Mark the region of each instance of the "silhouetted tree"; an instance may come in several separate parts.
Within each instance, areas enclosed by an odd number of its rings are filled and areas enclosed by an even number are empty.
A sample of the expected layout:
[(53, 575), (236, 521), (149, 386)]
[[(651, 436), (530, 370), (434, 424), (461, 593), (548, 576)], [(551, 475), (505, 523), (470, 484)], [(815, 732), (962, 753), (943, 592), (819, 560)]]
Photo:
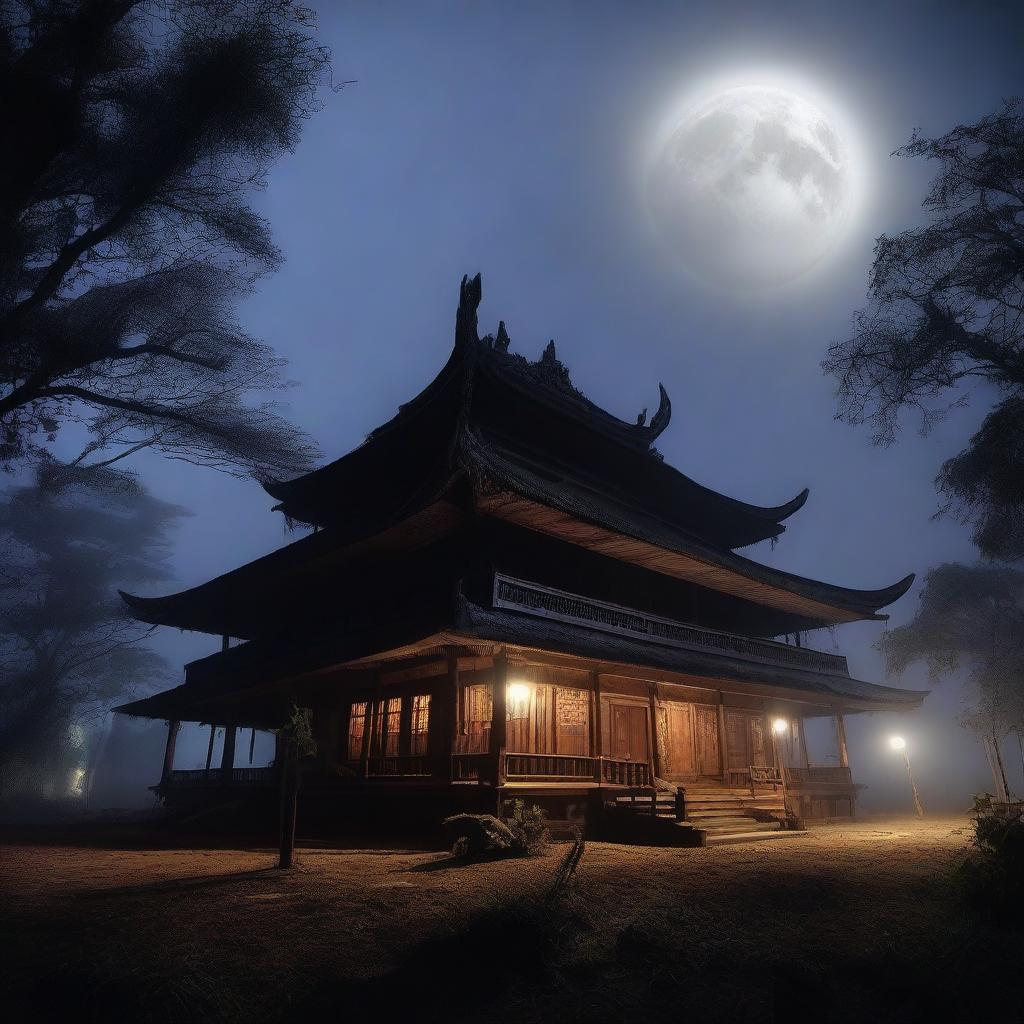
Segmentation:
[(853, 337), (831, 346), (822, 368), (838, 378), (839, 416), (852, 424), (872, 423), (875, 443), (889, 445), (897, 435), (901, 410), (919, 411), (923, 432), (951, 406), (949, 400), (973, 379), (993, 385), (998, 400), (965, 450), (944, 464), (936, 481), (950, 508), (974, 527), (974, 540), (985, 556), (1008, 560), (1024, 558), (1024, 102), (1007, 100), (1002, 110), (933, 140), (916, 134), (897, 154), (938, 160), (941, 167), (923, 203), (935, 216), (928, 226), (878, 238), (869, 283), (870, 306), (855, 315)]
[(0, 312), (0, 464), (34, 453), (67, 421), (85, 423), (92, 437), (79, 462), (104, 465), (143, 447), (234, 473), (293, 475), (307, 468), (315, 452), (304, 436), (281, 417), (272, 402), (246, 403), (246, 397), (281, 388), (282, 359), (239, 327), (234, 303), (281, 260), (266, 223), (247, 203), (274, 159), (297, 144), (303, 119), (314, 109), (330, 55), (311, 38), (310, 14), (289, 0), (23, 0), (0, 5)]
[(1004, 567), (945, 564), (928, 573), (916, 616), (910, 623), (886, 632), (880, 643), (889, 672), (900, 673), (919, 660), (927, 665), (930, 677), (936, 681), (965, 664), (979, 695), (976, 704), (963, 717), (963, 722), (980, 734), (993, 772), (997, 794), (1006, 800), (1006, 780), (998, 744), (1007, 734), (1016, 733), (1019, 744), (1024, 733), (1024, 572)]
[(30, 484), (9, 489), (0, 502), (0, 734), (0, 790), (5, 795), (48, 787), (67, 796), (68, 774), (77, 764), (75, 730), (93, 715), (102, 715), (126, 689), (167, 678), (163, 660), (139, 642), (153, 629), (129, 618), (116, 588), (167, 578), (168, 528), (184, 511), (147, 495), (133, 478), (110, 468), (68, 467), (43, 457)]

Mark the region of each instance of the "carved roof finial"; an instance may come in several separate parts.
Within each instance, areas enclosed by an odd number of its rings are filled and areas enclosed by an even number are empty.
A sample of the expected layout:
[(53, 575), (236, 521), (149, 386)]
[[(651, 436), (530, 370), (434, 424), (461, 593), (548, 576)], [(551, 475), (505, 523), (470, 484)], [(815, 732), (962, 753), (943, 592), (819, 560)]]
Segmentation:
[(482, 297), (481, 275), (478, 273), (474, 278), (469, 279), (468, 275), (463, 277), (460, 288), (460, 297), (456, 320), (455, 345), (457, 349), (466, 349), (470, 346), (478, 344), (480, 339), (477, 330), (477, 310)]
[(548, 343), (543, 352), (541, 362), (544, 363), (553, 364), (557, 362), (557, 357), (555, 343), (553, 339), (548, 341)]
[(504, 353), (508, 351), (510, 343), (510, 338), (506, 330), (505, 323), (502, 319), (499, 323), (497, 336), (494, 343), (494, 348), (498, 351)]
[(636, 426), (644, 426), (646, 422), (647, 412), (646, 406), (637, 417)]

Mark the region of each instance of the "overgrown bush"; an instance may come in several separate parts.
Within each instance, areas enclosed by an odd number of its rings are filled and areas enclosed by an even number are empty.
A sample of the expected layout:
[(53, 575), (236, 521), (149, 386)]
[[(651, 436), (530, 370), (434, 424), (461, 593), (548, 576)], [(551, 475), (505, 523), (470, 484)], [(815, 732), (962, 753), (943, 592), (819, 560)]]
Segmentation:
[(974, 836), (972, 840), (973, 850), (958, 869), (958, 876), (965, 898), (984, 914), (998, 920), (1020, 924), (1024, 921), (1024, 803), (1006, 805), (994, 804), (988, 796), (975, 799), (973, 818)]
[(513, 855), (516, 851), (516, 838), (509, 827), (501, 820), (492, 815), (470, 814), (463, 813), (446, 818), (442, 823), (445, 834), (454, 856), (474, 860), (492, 857)]
[(544, 848), (548, 837), (545, 812), (536, 806), (525, 807), (523, 800), (515, 800), (511, 815), (504, 820), (491, 815), (460, 814), (444, 819), (442, 825), (454, 856), (469, 859), (482, 859), (504, 856), (527, 856), (537, 854)]
[(523, 800), (518, 799), (513, 802), (512, 813), (506, 819), (506, 824), (514, 836), (516, 852), (522, 855), (535, 855), (542, 851), (548, 842), (549, 837), (546, 820), (547, 816), (546, 812), (536, 805), (526, 806)]

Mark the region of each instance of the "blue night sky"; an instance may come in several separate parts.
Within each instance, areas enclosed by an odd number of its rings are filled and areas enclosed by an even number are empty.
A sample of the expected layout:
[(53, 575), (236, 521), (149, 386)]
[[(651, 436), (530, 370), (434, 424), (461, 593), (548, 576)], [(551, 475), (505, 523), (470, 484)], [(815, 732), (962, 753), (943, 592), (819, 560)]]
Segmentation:
[[(943, 459), (955, 454), (984, 415), (989, 397), (978, 388), (971, 403), (922, 439), (913, 420), (893, 449), (872, 448), (868, 431), (834, 421), (833, 383), (818, 368), (829, 342), (843, 338), (864, 297), (874, 238), (923, 222), (920, 202), (933, 168), (889, 156), (916, 128), (935, 135), (997, 108), (1001, 97), (1023, 92), (1024, 17), (1018, 4), (886, 3), (331, 3), (318, 4), (320, 36), (334, 51), (336, 79), (354, 79), (309, 122), (297, 153), (278, 163), (256, 205), (269, 219), (288, 262), (243, 307), (244, 323), (291, 361), (290, 416), (316, 438), (326, 460), (341, 456), (429, 382), (450, 352), (459, 278), (482, 272), (481, 334), (505, 320), (514, 350), (536, 359), (550, 337), (584, 393), (623, 419), (656, 405), (659, 380), (673, 399), (673, 422), (657, 444), (669, 462), (701, 483), (756, 504), (781, 504), (807, 485), (812, 493), (773, 552), (765, 542), (742, 553), (788, 571), (854, 587), (878, 587), (946, 561), (974, 559), (966, 531), (951, 520), (932, 521), (938, 502), (932, 481)], [(700, 282), (683, 272), (653, 229), (644, 198), (645, 159), (665, 114), (705, 81), (762, 72), (802, 84), (834, 105), (856, 137), (866, 194), (852, 229), (820, 267), (796, 283), (759, 294)], [(194, 511), (177, 532), (175, 590), (197, 584), (292, 540), (260, 485), (150, 456), (134, 466), (157, 495)], [(897, 725), (910, 742), (925, 804), (960, 803), (988, 777), (980, 750), (954, 720), (961, 693), (952, 681), (926, 702), (926, 711)], [(900, 765), (883, 745), (892, 727), (885, 716), (858, 715), (848, 721), (854, 774), (868, 785), (863, 805), (882, 807), (904, 798)], [(856, 676), (885, 683), (876, 622), (841, 627), (836, 637)], [(219, 638), (161, 630), (155, 643), (177, 665), (217, 649)], [(178, 748), (180, 767), (205, 757), (205, 739), (197, 733)], [(897, 625), (914, 614), (919, 586), (890, 610)], [(970, 770), (952, 792), (953, 760), (969, 760)], [(902, 685), (924, 685), (923, 674), (907, 674)], [(157, 747), (149, 760), (155, 780), (160, 759)], [(825, 632), (811, 642), (832, 649)]]

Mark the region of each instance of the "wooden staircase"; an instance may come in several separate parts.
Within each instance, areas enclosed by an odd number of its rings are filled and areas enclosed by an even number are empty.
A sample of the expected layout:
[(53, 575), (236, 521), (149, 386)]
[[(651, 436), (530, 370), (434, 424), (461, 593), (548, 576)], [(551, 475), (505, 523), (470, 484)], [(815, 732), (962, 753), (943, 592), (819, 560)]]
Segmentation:
[[(684, 818), (679, 822), (681, 826), (700, 830), (704, 834), (706, 845), (718, 845), (796, 836), (804, 833), (786, 828), (786, 811), (781, 789), (768, 786), (758, 787), (752, 791), (750, 787), (736, 788), (710, 782), (686, 784), (684, 788)], [(654, 794), (653, 816), (678, 821), (676, 789), (662, 783)], [(633, 795), (617, 798), (620, 806), (629, 805), (637, 814), (652, 815), (651, 795)]]

